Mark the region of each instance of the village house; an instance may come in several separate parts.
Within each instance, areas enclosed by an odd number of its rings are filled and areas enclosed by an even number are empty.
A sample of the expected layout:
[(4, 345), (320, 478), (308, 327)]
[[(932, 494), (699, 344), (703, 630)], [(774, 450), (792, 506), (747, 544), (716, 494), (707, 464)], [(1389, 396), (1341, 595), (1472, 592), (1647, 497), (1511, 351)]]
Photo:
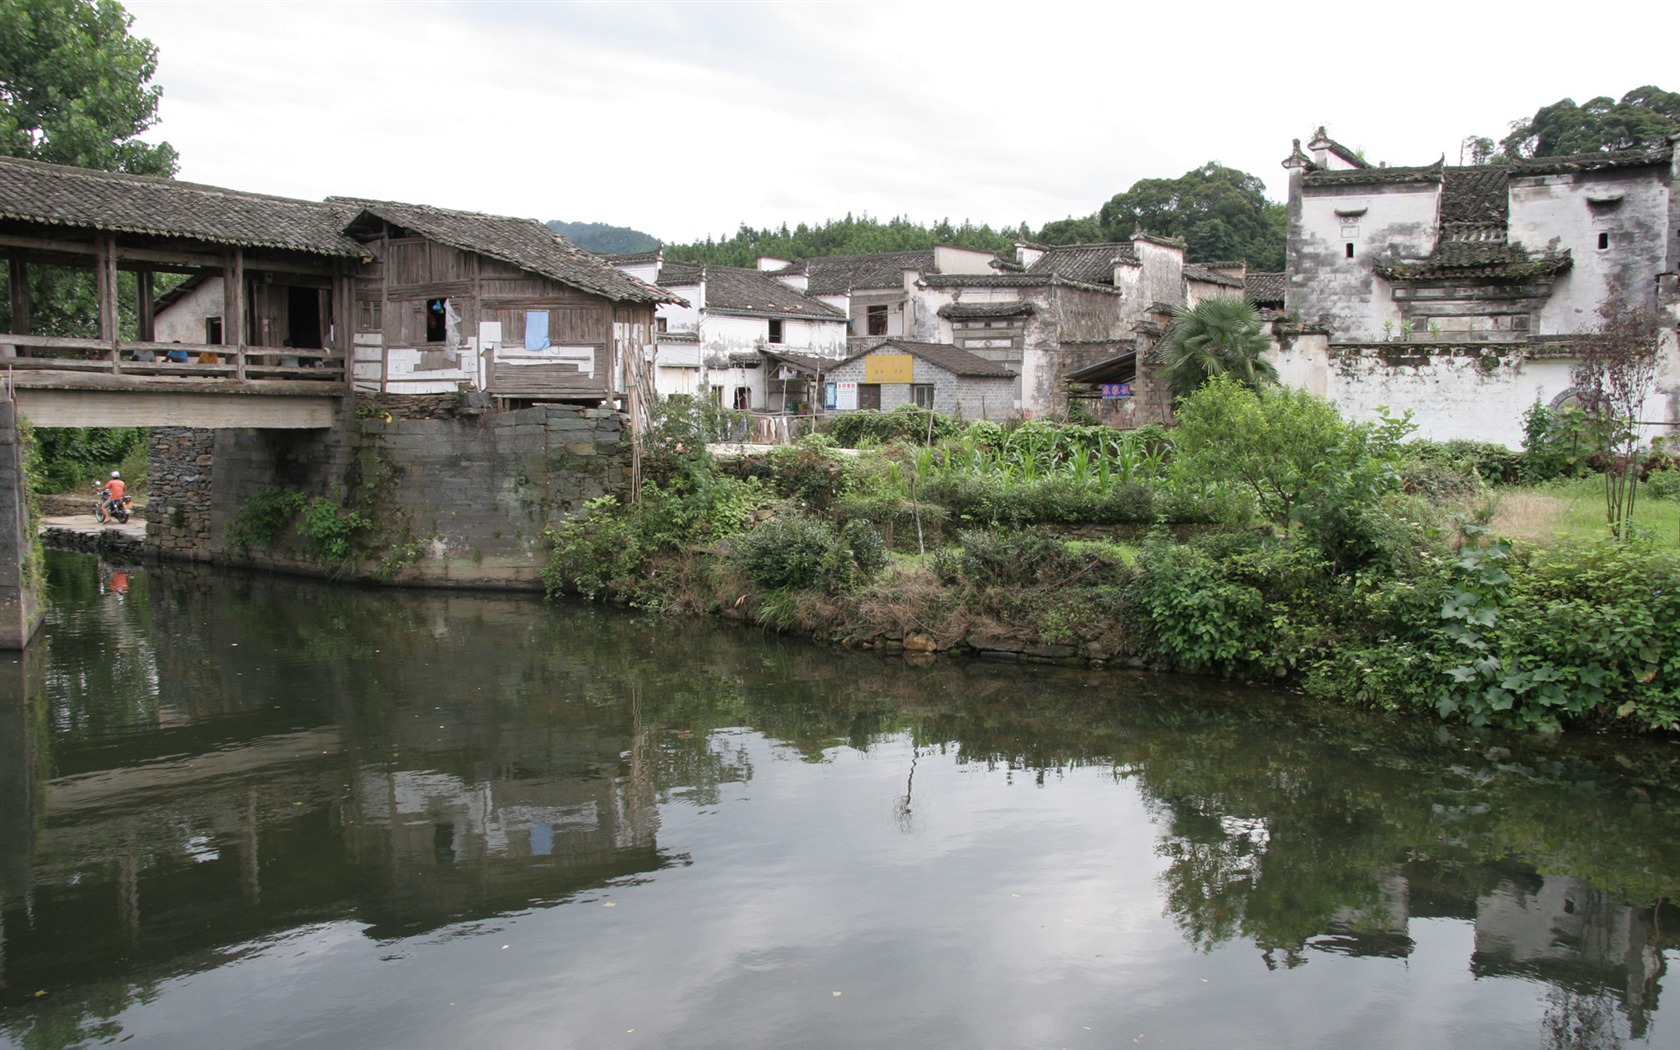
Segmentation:
[(827, 368), (822, 378), (825, 384), (825, 407), (832, 411), (878, 410), (889, 411), (909, 404), (970, 420), (1007, 418), (1014, 413), (1016, 375), (1007, 368), (954, 346), (893, 338), (881, 341)]
[[(509, 407), (546, 401), (600, 404), (624, 399), (653, 343), (655, 305), (680, 303), (680, 297), (629, 276), (556, 236), (538, 221), (398, 203), (333, 198), (309, 207), (365, 253), (354, 273), (350, 322), (352, 381), (356, 390), (391, 395), (435, 395), (482, 390)], [(251, 275), (245, 292), (254, 309), (246, 340), (254, 345), (304, 351), (323, 348), (330, 333), (330, 305), (322, 291)], [(159, 299), (155, 325), (160, 342), (223, 344), (224, 277), (199, 272)], [(296, 365), (300, 357), (289, 353), (272, 359)], [(210, 350), (196, 353), (198, 361), (217, 356)]]
[(706, 395), (716, 403), (738, 410), (779, 414), (808, 412), (811, 407), (805, 386), (791, 392), (787, 376), (778, 374), (767, 362), (766, 351), (836, 362), (847, 354), (848, 319), (842, 294), (838, 304), (805, 294), (796, 284), (754, 269), (665, 260), (661, 251), (610, 257), (612, 264), (673, 294), (682, 301), (663, 304), (657, 312), (655, 383), (660, 395)]
[[(1186, 264), (1182, 242), (1140, 232), (1127, 242), (1054, 246), (1018, 243), (1014, 259), (1004, 260), (989, 252), (943, 246), (935, 249), (809, 259), (795, 263), (766, 257), (759, 267), (849, 312), (852, 351), (866, 350), (886, 339), (955, 347), (1011, 372), (1014, 392), (1004, 404), (988, 389), (987, 416), (1061, 416), (1076, 404), (1103, 421), (1127, 427), (1170, 416), (1170, 399), (1154, 376), (1152, 353), (1175, 309), (1210, 295), (1243, 295), (1246, 269), (1242, 264)], [(816, 374), (784, 356), (786, 370)], [(1141, 379), (1137, 367), (1140, 346), (1145, 360)]]
[(1298, 140), (1283, 166), (1290, 171), (1288, 259), (1284, 306), (1307, 328), (1280, 327), (1279, 369), (1285, 380), (1330, 397), (1356, 418), (1372, 418), (1381, 406), (1413, 412), (1422, 436), (1477, 438), (1517, 446), (1522, 440), (1521, 415), (1534, 402), (1556, 406), (1573, 399), (1571, 340), (1597, 324), (1597, 308), (1612, 286), (1634, 303), (1667, 312), (1670, 329), (1658, 393), (1641, 414), (1652, 437), (1673, 428), (1680, 396), (1673, 335), (1673, 275), (1680, 256), (1680, 216), (1675, 149), (1605, 152), (1478, 166), (1373, 166), (1319, 129), (1303, 151)]
[(882, 338), (925, 338), (929, 322), (919, 305), (914, 282), (925, 275), (986, 275), (996, 272), (996, 255), (982, 250), (944, 245), (924, 250), (818, 257), (796, 262), (768, 257), (759, 259), (759, 268), (801, 291), (833, 305), (847, 314), (854, 350)]

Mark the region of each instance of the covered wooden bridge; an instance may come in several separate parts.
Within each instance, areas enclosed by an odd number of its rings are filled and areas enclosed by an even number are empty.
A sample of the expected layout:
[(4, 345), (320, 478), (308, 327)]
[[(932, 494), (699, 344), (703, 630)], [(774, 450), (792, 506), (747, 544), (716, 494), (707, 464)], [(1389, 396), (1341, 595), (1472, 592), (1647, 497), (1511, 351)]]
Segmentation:
[[(0, 258), (4, 258), (7, 290), (0, 356), (21, 410), (38, 426), (129, 425), (328, 427), (339, 400), (348, 390), (353, 274), (372, 253), (344, 232), (346, 208), (179, 182), (0, 158)], [(159, 294), (186, 279), (220, 277), (221, 302), (194, 338), (160, 341), (155, 330)]]

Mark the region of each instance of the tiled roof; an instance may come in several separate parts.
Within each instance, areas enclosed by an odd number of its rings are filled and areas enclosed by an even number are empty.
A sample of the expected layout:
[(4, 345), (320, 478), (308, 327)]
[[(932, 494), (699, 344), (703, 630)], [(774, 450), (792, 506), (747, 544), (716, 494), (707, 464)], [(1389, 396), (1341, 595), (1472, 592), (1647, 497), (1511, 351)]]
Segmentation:
[(1478, 167), (1451, 167), (1443, 169), (1440, 222), (1445, 223), (1507, 223), (1509, 210), (1508, 169), (1502, 166), (1482, 166)]
[(1182, 272), (1185, 279), (1235, 288), (1245, 288), (1244, 281), (1231, 275), (1214, 270), (1203, 264), (1189, 263), (1183, 263)]
[(111, 232), (184, 238), (236, 247), (281, 249), (360, 259), (369, 251), (342, 231), (351, 213), (343, 206), (256, 194), (173, 180), (98, 171), (13, 158), (0, 158), (0, 218)]
[(1065, 278), (1096, 284), (1112, 285), (1115, 260), (1136, 264), (1138, 260), (1132, 243), (1077, 244), (1057, 246), (1049, 249), (1029, 267), (1027, 272), (1035, 274), (1054, 274)]
[(1244, 281), (1245, 296), (1252, 302), (1258, 304), (1281, 303), (1285, 300), (1286, 274), (1280, 273), (1248, 273)]
[(1573, 173), (1611, 168), (1667, 165), (1673, 157), (1673, 147), (1661, 147), (1649, 150), (1603, 151), (1514, 161), (1507, 166), (1513, 175), (1523, 176)]
[(1569, 251), (1532, 257), (1524, 249), (1499, 242), (1442, 241), (1427, 259), (1379, 265), (1374, 268), (1379, 275), (1391, 281), (1425, 280), (1452, 277), (1509, 280), (1521, 280), (1556, 275), (1572, 268), (1572, 257)]
[(1065, 378), (1067, 383), (1121, 383), (1135, 381), (1137, 368), (1137, 351), (1135, 345), (1128, 349), (1122, 349), (1124, 342), (1116, 345), (1120, 352), (1103, 360), (1068, 373)]
[(819, 257), (803, 260), (778, 273), (808, 275), (808, 293), (813, 295), (838, 294), (858, 289), (902, 288), (904, 269), (914, 269), (926, 274), (934, 272), (935, 251), (926, 250)]
[(1372, 167), (1344, 170), (1317, 170), (1306, 173), (1303, 178), (1306, 186), (1440, 182), (1444, 165), (1440, 161), (1430, 165), (1415, 167)]
[[(801, 293), (762, 271), (755, 269), (707, 265), (704, 269), (705, 293), (705, 307), (708, 311), (780, 318), (794, 317), (845, 322), (849, 315), (820, 300)], [(662, 270), (660, 283), (665, 284), (665, 276)]]
[(350, 206), (362, 213), (416, 232), (432, 240), (506, 262), (523, 269), (613, 300), (647, 303), (682, 302), (681, 298), (618, 270), (604, 260), (573, 245), (536, 220), (443, 209), (430, 206), (346, 198), (328, 198), (331, 203)]
[(706, 266), (700, 263), (666, 260), (661, 265), (658, 280), (662, 287), (697, 285)]
[(938, 316), (949, 319), (974, 319), (1003, 318), (1032, 315), (1037, 311), (1033, 304), (1018, 301), (1006, 302), (962, 303), (948, 303), (938, 308)]
[(919, 342), (896, 339), (888, 339), (844, 359), (849, 362), (876, 352), (897, 349), (921, 358), (958, 376), (1002, 378), (1013, 377), (1016, 373), (987, 359), (950, 345)]
[(772, 360), (789, 364), (802, 371), (814, 374), (825, 374), (842, 362), (835, 359), (773, 350), (762, 347), (759, 352)]
[(663, 249), (654, 249), (649, 251), (605, 254), (604, 258), (615, 265), (630, 265), (651, 263), (659, 260)]
[(1026, 287), (1047, 286), (1058, 282), (1058, 276), (1053, 273), (1022, 272), (980, 275), (974, 274), (935, 274), (924, 276), (923, 281), (929, 288), (994, 287)]

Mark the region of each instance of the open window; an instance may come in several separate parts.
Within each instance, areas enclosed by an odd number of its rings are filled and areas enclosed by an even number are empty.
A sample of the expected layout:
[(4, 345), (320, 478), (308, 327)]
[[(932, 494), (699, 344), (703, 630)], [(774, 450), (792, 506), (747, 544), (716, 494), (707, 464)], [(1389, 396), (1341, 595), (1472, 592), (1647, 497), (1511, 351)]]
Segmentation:
[(772, 344), (780, 344), (784, 342), (783, 331), (783, 321), (780, 319), (770, 319), (768, 322), (768, 342)]
[(425, 341), (429, 343), (441, 343), (446, 340), (448, 331), (447, 300), (443, 298), (426, 299), (425, 322)]
[(912, 401), (916, 407), (930, 409), (934, 408), (934, 384), (912, 384), (910, 390)]
[(884, 336), (888, 334), (888, 305), (872, 305), (867, 307), (867, 334), (873, 336)]

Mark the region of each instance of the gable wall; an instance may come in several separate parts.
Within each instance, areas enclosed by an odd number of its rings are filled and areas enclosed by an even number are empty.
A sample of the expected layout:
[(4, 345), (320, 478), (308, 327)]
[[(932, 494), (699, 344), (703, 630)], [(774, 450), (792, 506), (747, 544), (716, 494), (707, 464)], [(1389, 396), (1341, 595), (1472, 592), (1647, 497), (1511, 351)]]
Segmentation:
[[(1571, 270), (1556, 279), (1551, 297), (1540, 309), (1541, 334), (1570, 334), (1597, 325), (1596, 311), (1611, 280), (1649, 306), (1656, 305), (1654, 275), (1670, 268), (1667, 252), (1670, 191), (1663, 168), (1644, 168), (1511, 178), (1509, 237), (1533, 252), (1570, 250), (1573, 262)], [(1589, 198), (1619, 197), (1617, 204), (1593, 204)], [(1608, 234), (1609, 246), (1604, 250), (1597, 247), (1599, 233)]]
[[(1300, 199), (1298, 228), (1290, 229), (1286, 308), (1298, 311), (1303, 321), (1327, 323), (1337, 339), (1377, 339), (1388, 321), (1397, 329), (1403, 320), (1386, 283), (1372, 271), (1379, 258), (1427, 256), (1436, 247), (1440, 184), (1427, 182), (1305, 188)], [(1358, 216), (1337, 216), (1336, 211), (1365, 210)], [(1346, 258), (1345, 245), (1354, 244), (1354, 258)]]

